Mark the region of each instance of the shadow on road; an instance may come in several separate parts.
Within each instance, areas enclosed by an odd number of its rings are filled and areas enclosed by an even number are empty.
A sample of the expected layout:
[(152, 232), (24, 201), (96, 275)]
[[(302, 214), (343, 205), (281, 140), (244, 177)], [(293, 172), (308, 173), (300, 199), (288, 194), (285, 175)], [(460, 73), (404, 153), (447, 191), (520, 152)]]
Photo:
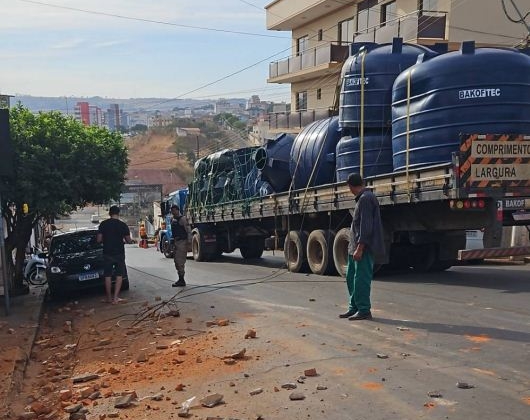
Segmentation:
[(500, 266), (493, 268), (490, 266), (489, 268), (481, 267), (457, 267), (445, 272), (439, 273), (417, 273), (412, 271), (408, 272), (389, 272), (381, 273), (376, 276), (376, 280), (384, 282), (406, 283), (441, 284), (443, 285), (485, 288), (502, 291), (502, 293), (512, 293), (514, 294), (530, 292), (530, 270), (522, 268), (515, 268), (507, 270)]
[(422, 329), (434, 333), (440, 333), (458, 335), (463, 336), (467, 335), (474, 336), (486, 336), (492, 339), (515, 341), (515, 342), (528, 343), (530, 342), (530, 333), (490, 327), (481, 327), (474, 325), (460, 325), (436, 323), (422, 322), (403, 320), (399, 320), (376, 317), (373, 321), (388, 325), (406, 327), (413, 329)]

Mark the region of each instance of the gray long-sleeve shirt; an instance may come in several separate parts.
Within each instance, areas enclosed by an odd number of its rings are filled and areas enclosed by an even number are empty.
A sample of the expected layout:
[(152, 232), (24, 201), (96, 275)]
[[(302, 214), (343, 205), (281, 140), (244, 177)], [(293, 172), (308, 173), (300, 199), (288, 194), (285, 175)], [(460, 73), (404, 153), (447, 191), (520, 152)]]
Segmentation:
[(351, 238), (348, 250), (349, 254), (353, 254), (355, 249), (359, 243), (364, 244), (367, 249), (378, 259), (384, 257), (385, 253), (385, 247), (383, 233), (383, 228), (380, 213), (378, 200), (372, 192), (364, 188), (355, 198), (356, 204), (353, 213), (353, 217), (351, 227)]

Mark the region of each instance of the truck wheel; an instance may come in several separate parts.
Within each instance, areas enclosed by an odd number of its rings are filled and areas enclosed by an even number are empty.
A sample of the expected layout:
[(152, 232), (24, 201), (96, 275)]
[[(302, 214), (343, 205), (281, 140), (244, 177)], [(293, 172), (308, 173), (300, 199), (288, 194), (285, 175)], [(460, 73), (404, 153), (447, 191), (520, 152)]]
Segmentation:
[(308, 268), (307, 260), (305, 255), (307, 246), (307, 233), (303, 231), (290, 231), (285, 239), (284, 248), (284, 256), (289, 272), (307, 272)]
[(335, 237), (333, 244), (333, 259), (336, 271), (340, 276), (345, 277), (348, 263), (348, 248), (350, 240), (350, 228), (343, 228), (338, 231)]
[(309, 267), (313, 273), (319, 275), (330, 274), (335, 271), (333, 255), (333, 246), (336, 233), (331, 230), (314, 230), (309, 235), (307, 242), (307, 259)]
[(200, 233), (198, 230), (194, 229), (192, 239), (192, 249), (193, 259), (196, 261), (201, 262), (206, 260), (206, 255), (204, 247), (204, 245), (202, 242)]
[(245, 244), (240, 246), (240, 252), (244, 259), (254, 259), (261, 258), (264, 250), (264, 239), (261, 237), (249, 237)]

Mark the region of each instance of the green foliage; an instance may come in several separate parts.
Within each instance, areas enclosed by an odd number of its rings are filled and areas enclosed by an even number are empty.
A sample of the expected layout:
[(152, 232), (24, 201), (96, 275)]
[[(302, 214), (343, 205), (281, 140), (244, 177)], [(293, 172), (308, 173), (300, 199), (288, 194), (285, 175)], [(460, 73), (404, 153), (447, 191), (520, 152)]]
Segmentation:
[(222, 113), (215, 116), (214, 117), (214, 121), (218, 123), (219, 124), (223, 124), (223, 123), (235, 129), (242, 131), (246, 130), (247, 127), (245, 122), (240, 121), (238, 117), (232, 114), (228, 113)]
[[(31, 235), (32, 228), (40, 218), (51, 219), (60, 214), (65, 214), (85, 205), (89, 202), (100, 204), (119, 198), (128, 165), (127, 152), (121, 135), (99, 127), (86, 127), (76, 121), (57, 112), (48, 112), (35, 115), (19, 104), (10, 111), (10, 125), (14, 154), (14, 176), (4, 185), (2, 211), (7, 224), (6, 250), (9, 256), (16, 248), (16, 262), (13, 268), (11, 259), (8, 259), (8, 268), (13, 280), (13, 290), (22, 290), (22, 264), (24, 257), (24, 251)], [(28, 204), (29, 214), (23, 214), (24, 203)]]
[(129, 130), (133, 133), (145, 133), (148, 129), (147, 125), (143, 124), (136, 124)]
[(121, 187), (124, 181), (128, 162), (126, 149), (120, 134), (111, 132), (104, 128), (86, 127), (76, 121), (57, 112), (40, 113), (36, 115), (19, 105), (11, 110), (10, 119), (12, 140), (15, 153), (14, 163), (15, 171), (14, 182), (10, 182), (3, 198), (16, 204), (28, 203), (30, 211), (44, 217), (53, 217), (58, 214), (68, 212), (89, 202), (100, 204), (119, 197)]

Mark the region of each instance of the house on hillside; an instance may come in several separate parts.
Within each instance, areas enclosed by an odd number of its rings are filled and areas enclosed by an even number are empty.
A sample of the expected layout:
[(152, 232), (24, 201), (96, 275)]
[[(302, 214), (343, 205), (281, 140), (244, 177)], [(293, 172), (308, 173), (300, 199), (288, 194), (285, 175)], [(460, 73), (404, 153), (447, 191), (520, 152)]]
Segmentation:
[(177, 127), (176, 129), (176, 133), (178, 137), (195, 136), (193, 137), (200, 136), (201, 132), (200, 128), (196, 128), (190, 127), (192, 128), (187, 128)]

